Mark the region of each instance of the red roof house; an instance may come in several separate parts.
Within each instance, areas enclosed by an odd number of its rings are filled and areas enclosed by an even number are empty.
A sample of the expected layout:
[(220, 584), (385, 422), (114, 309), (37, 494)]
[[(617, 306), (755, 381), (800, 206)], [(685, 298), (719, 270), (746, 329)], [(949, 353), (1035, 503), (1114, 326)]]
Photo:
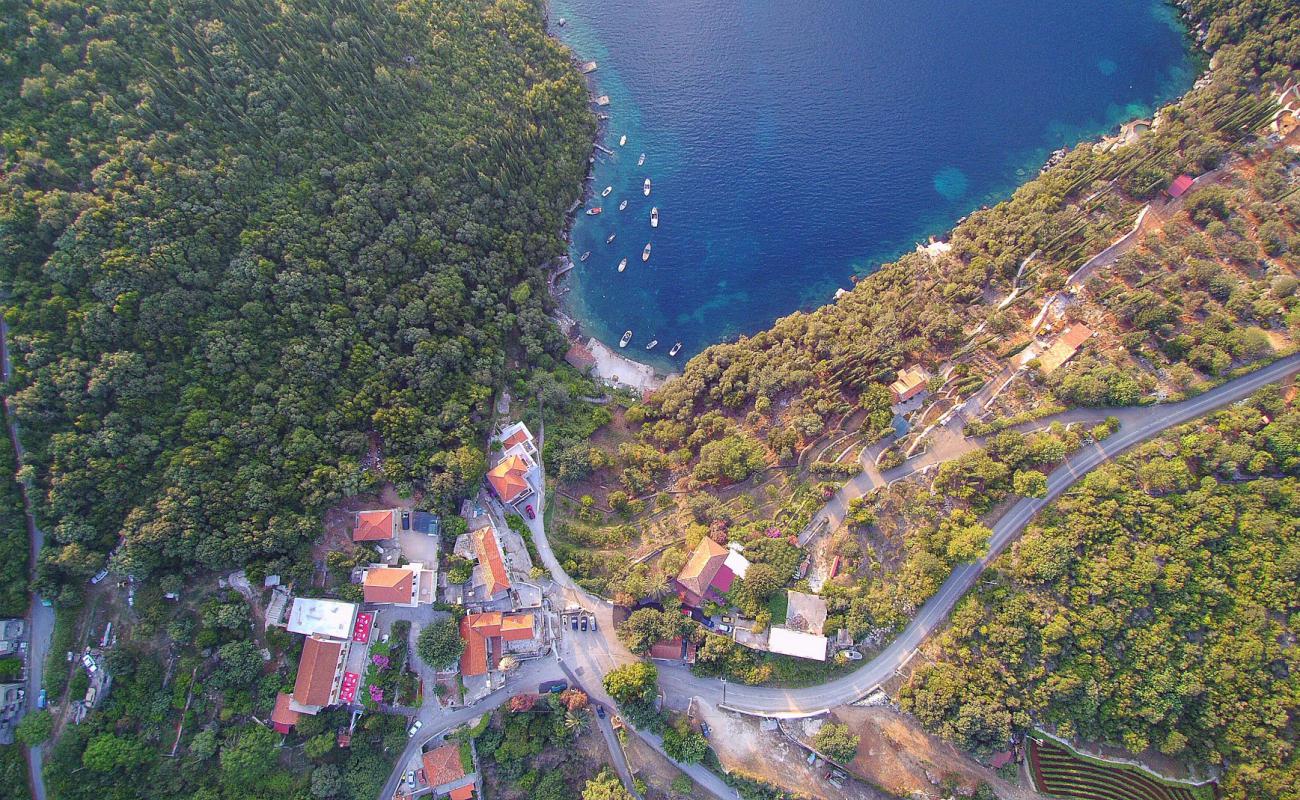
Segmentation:
[(532, 614), (504, 614), (499, 611), (466, 615), (460, 622), (460, 634), (466, 645), (461, 657), (461, 672), (463, 676), (472, 677), (485, 674), (494, 667), (504, 649), (503, 642), (534, 640), (534, 618)]
[(530, 464), (520, 455), (514, 454), (507, 457), (489, 471), (487, 475), (488, 482), (494, 492), (503, 503), (512, 504), (532, 493), (532, 489), (527, 480)]
[(1175, 178), (1167, 190), (1169, 195), (1174, 198), (1178, 198), (1187, 192), (1194, 185), (1194, 179), (1186, 174), (1182, 174)]
[(277, 694), (274, 708), (270, 718), (273, 729), (282, 734), (288, 734), (299, 719), (300, 713), (289, 707), (293, 698), (290, 694), (282, 692)]
[(356, 516), (356, 524), (353, 531), (353, 542), (392, 540), (395, 536), (395, 516), (393, 510), (372, 510), (358, 512)]
[(473, 539), (480, 569), (476, 570), (476, 582), (481, 579), (487, 600), (492, 600), (503, 594), (510, 588), (511, 584), (504, 565), (502, 552), (494, 531), (490, 526), (473, 532)]
[(729, 550), (706, 536), (702, 539), (677, 577), (676, 581), (679, 594), (686, 605), (698, 607), (711, 595), (721, 595), (729, 589), (734, 579), (734, 574), (725, 564)]
[(423, 753), (422, 758), (427, 782), (429, 786), (436, 788), (458, 780), (466, 774), (463, 769), (460, 757), (460, 749), (458, 744), (453, 742)]

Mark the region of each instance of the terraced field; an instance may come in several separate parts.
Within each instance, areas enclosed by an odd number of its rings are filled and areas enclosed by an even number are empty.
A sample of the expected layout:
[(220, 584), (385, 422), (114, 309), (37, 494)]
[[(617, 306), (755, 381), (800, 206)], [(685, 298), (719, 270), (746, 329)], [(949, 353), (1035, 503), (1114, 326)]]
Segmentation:
[(1072, 800), (1203, 800), (1214, 797), (1212, 787), (1195, 787), (1162, 782), (1138, 770), (1118, 765), (1102, 764), (1079, 757), (1068, 749), (1049, 740), (1042, 741), (1028, 738), (1028, 756), (1031, 773), (1038, 789), (1047, 794)]

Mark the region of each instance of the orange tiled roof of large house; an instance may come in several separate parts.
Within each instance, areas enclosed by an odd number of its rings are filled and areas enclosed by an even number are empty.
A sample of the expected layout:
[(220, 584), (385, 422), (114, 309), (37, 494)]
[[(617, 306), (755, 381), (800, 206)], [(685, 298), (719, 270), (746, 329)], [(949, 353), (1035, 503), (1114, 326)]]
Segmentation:
[(293, 698), (290, 694), (282, 692), (277, 694), (274, 708), (270, 718), (273, 727), (278, 733), (288, 734), (300, 718), (300, 713), (291, 707)]
[(375, 510), (361, 511), (356, 514), (356, 523), (353, 530), (353, 542), (392, 540), (395, 536), (395, 513), (390, 509), (385, 510)]
[(921, 365), (911, 365), (898, 372), (896, 381), (889, 386), (892, 399), (895, 404), (903, 403), (915, 397), (925, 390), (926, 385), (931, 376)]
[(677, 577), (678, 593), (686, 605), (697, 607), (712, 596), (720, 596), (728, 591), (736, 575), (743, 574), (749, 563), (736, 552), (715, 542), (706, 535), (700, 542)]
[(335, 680), (342, 659), (344, 643), (310, 636), (305, 639), (293, 694), (294, 710), (313, 714), (320, 709), (336, 703)]
[(425, 772), (425, 779), (430, 787), (436, 788), (460, 779), (466, 775), (461, 762), (459, 745), (455, 743), (450, 743), (423, 753), (422, 760)]
[(499, 611), (467, 615), (460, 621), (460, 634), (466, 645), (461, 658), (461, 671), (463, 676), (470, 677), (486, 674), (489, 668), (494, 668), (504, 649), (502, 642), (521, 642), (534, 640), (534, 614), (504, 614)]
[(473, 783), (468, 783), (452, 789), (448, 792), (448, 800), (472, 800), (475, 796), (475, 787)]
[(511, 584), (504, 565), (502, 552), (494, 530), (489, 526), (472, 533), (479, 564), (476, 577), (484, 586), (487, 599), (494, 599), (508, 590)]
[(364, 602), (412, 605), (415, 590), (416, 571), (401, 567), (380, 567), (366, 570), (363, 583)]
[(504, 459), (488, 472), (487, 479), (494, 492), (503, 503), (511, 504), (531, 494), (532, 490), (527, 480), (527, 475), (530, 468), (524, 457), (518, 454), (512, 454)]
[(1055, 341), (1038, 356), (1041, 372), (1045, 375), (1050, 374), (1070, 360), (1075, 355), (1082, 344), (1095, 333), (1084, 324), (1076, 324), (1067, 327)]

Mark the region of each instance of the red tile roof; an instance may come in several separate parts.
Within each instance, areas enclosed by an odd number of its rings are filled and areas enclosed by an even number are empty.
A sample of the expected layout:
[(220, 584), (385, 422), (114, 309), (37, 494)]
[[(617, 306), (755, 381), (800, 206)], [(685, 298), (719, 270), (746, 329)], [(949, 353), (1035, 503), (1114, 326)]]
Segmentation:
[[(534, 619), (532, 614), (503, 614), (499, 611), (466, 615), (460, 622), (460, 634), (466, 645), (461, 658), (461, 671), (464, 676), (485, 675), (489, 667), (489, 649), (493, 639), (508, 641), (526, 641), (534, 638)], [(501, 645), (499, 640), (491, 649), (499, 654)]]
[(393, 510), (371, 510), (357, 512), (357, 524), (353, 531), (353, 538), (354, 542), (367, 541), (391, 540), (394, 536)]
[(661, 640), (653, 644), (649, 652), (649, 657), (653, 659), (659, 659), (680, 660), (682, 657), (682, 637), (677, 638)]
[(474, 790), (474, 784), (470, 783), (452, 789), (448, 794), (449, 800), (471, 800), (475, 797)]
[(290, 708), (290, 703), (293, 698), (290, 694), (281, 692), (277, 694), (274, 708), (270, 720), (275, 730), (281, 733), (288, 733), (297, 722), (301, 714)]
[(566, 353), (565, 359), (568, 363), (581, 371), (584, 371), (595, 366), (597, 362), (595, 356), (590, 349), (579, 343), (574, 343)]
[(510, 588), (511, 584), (504, 566), (501, 549), (492, 528), (488, 527), (474, 532), (473, 536), (479, 563), (483, 566), (484, 583), (489, 597), (494, 597), (498, 594)]
[(325, 706), (330, 704), (334, 676), (337, 670), (342, 648), (342, 643), (309, 637), (305, 640), (293, 694), (294, 701), (304, 706)]
[(411, 602), (414, 578), (414, 571), (404, 568), (383, 567), (367, 569), (363, 584), (364, 601), (372, 603), (399, 603), (406, 604)]
[(468, 615), (460, 621), (460, 634), (465, 644), (460, 660), (461, 674), (466, 677), (472, 677), (486, 674), (488, 670), (487, 637), (480, 632), (474, 629)]
[(526, 478), (528, 470), (528, 465), (520, 455), (511, 455), (505, 459), (488, 472), (487, 478), (493, 490), (504, 503), (511, 503), (531, 489)]
[(687, 599), (694, 604), (702, 599), (712, 581), (725, 561), (728, 550), (705, 535), (693, 552), (690, 558), (677, 577), (677, 582), (691, 595)]
[(1191, 188), (1194, 182), (1193, 178), (1184, 174), (1175, 178), (1168, 189), (1169, 196), (1176, 198), (1182, 195)]
[(450, 743), (424, 753), (422, 759), (428, 784), (434, 788), (460, 779), (465, 775), (461, 762), (459, 745), (455, 743)]
[(503, 441), (503, 450), (508, 450), (514, 446), (530, 439), (530, 435), (526, 428), (521, 427)]

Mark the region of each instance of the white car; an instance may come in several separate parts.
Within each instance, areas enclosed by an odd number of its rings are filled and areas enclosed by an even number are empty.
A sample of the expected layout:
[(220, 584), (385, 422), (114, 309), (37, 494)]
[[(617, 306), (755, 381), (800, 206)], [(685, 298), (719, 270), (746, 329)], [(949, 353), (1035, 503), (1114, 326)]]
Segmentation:
[(848, 650), (842, 651), (842, 655), (849, 660), (857, 661), (863, 659), (863, 654), (858, 650)]
[(406, 774), (405, 778), (406, 782), (410, 784), (413, 788), (415, 785), (415, 774), (414, 770), (409, 770)]
[(416, 720), (410, 727), (408, 730), (408, 737), (413, 736), (421, 729), (423, 724), (421, 720)]

